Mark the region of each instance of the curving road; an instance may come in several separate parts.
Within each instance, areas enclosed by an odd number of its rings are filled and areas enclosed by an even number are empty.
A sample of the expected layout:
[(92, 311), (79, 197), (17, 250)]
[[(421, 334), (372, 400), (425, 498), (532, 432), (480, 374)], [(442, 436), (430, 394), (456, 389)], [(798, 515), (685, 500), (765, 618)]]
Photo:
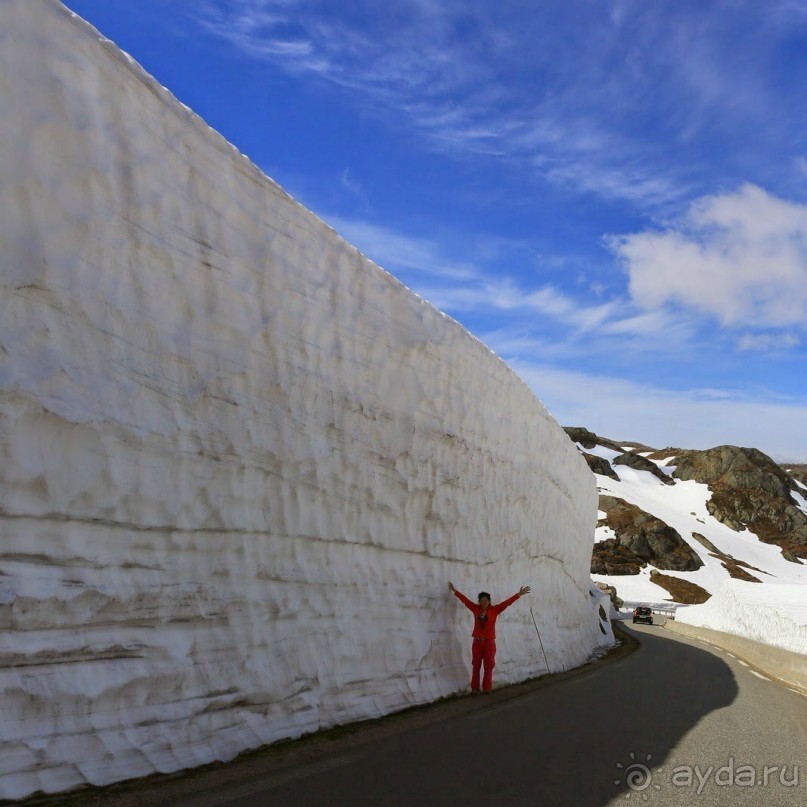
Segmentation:
[(333, 732), (176, 778), (58, 801), (62, 804), (237, 806), (390, 805), (512, 805), (588, 807), (617, 804), (807, 806), (807, 699), (714, 647), (665, 631), (661, 626), (628, 626), (625, 644), (613, 657), (568, 675), (501, 690), (486, 698), (463, 698), (358, 727)]

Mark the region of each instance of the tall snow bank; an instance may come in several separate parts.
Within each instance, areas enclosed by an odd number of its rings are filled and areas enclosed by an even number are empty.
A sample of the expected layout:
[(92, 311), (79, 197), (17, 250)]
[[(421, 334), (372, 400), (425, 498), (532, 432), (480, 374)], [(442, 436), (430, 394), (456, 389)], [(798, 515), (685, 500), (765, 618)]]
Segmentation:
[(807, 588), (802, 584), (785, 584), (767, 583), (763, 585), (737, 580), (727, 581), (705, 604), (695, 606), (679, 607), (676, 613), (676, 621), (746, 637), (794, 652), (807, 655)]
[(473, 595), (483, 587), (500, 599), (529, 583), (535, 592), (512, 607), (500, 621), (497, 682), (515, 682), (545, 671), (530, 605), (553, 671), (582, 663), (606, 637), (589, 594), (589, 565), (597, 502), (593, 476), (569, 439), (515, 374), (467, 332), (377, 268), (289, 196), (95, 31), (51, 0), (5, 0), (0, 7), (0, 318), (0, 626), (0, 798), (95, 784), (231, 758), (243, 749), (439, 698), (464, 688), (469, 677), (470, 618), (446, 589), (449, 578)]

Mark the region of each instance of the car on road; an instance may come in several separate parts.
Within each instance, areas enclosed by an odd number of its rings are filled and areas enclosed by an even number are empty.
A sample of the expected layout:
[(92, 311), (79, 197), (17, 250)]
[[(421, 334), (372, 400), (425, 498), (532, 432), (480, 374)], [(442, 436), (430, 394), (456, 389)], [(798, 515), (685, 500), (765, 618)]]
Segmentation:
[(645, 622), (652, 625), (653, 623), (653, 617), (651, 608), (647, 607), (636, 607), (633, 611), (633, 623), (640, 622)]

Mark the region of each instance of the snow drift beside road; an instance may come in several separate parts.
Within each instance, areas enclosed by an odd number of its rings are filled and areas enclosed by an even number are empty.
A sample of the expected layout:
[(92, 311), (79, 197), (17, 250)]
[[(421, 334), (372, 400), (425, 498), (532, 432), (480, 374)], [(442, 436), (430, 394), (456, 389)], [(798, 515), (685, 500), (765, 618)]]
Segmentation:
[(807, 655), (807, 587), (798, 584), (768, 583), (762, 585), (738, 580), (727, 581), (705, 604), (679, 607), (676, 613), (676, 621), (707, 628), (749, 638), (794, 652)]

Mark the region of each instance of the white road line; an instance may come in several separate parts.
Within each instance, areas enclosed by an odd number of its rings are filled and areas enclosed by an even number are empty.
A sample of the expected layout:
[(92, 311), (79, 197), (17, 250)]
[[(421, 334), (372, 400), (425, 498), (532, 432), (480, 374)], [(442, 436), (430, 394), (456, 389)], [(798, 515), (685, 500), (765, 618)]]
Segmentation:
[(743, 665), (743, 666), (748, 668), (751, 666), (741, 659), (738, 658), (737, 660), (739, 664)]
[(749, 668), (749, 672), (750, 672), (757, 677), (763, 680), (770, 681), (771, 681), (771, 679), (759, 673), (754, 670)]

